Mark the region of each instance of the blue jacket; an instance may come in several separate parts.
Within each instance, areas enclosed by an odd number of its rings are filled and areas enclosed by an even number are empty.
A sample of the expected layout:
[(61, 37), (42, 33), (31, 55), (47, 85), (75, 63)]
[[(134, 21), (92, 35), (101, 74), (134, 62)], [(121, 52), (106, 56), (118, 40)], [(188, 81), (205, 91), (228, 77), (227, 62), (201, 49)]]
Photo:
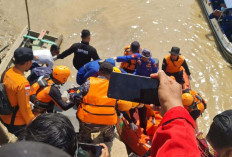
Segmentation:
[[(100, 67), (99, 62), (101, 59), (93, 61), (92, 61), (88, 63), (87, 63), (79, 69), (77, 74), (76, 79), (77, 84), (82, 85), (88, 78), (92, 76), (97, 75), (98, 72)], [(115, 61), (111, 58), (109, 58), (107, 59), (104, 60), (110, 63), (115, 66)], [(123, 69), (119, 69), (123, 72), (121, 73), (125, 73), (121, 70)]]
[(77, 84), (82, 85), (89, 77), (97, 74), (100, 67), (99, 63), (97, 63), (101, 60), (94, 60), (96, 61), (92, 61), (86, 64), (79, 69), (77, 74), (76, 79)]
[(127, 62), (131, 60), (135, 60), (137, 61), (136, 66), (136, 68), (134, 74), (137, 75), (150, 77), (151, 72), (152, 73), (156, 73), (158, 70), (157, 65), (156, 67), (155, 61), (154, 59), (150, 57), (148, 62), (144, 62), (141, 58), (142, 57), (141, 54), (137, 53), (135, 54), (134, 54), (127, 56), (118, 56), (116, 61), (119, 62)]

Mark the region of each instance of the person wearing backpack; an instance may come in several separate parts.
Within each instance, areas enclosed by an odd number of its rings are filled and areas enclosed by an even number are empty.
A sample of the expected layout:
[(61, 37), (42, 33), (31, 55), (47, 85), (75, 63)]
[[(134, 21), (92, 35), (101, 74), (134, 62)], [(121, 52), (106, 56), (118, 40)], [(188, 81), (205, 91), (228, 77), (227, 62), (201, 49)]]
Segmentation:
[[(17, 136), (19, 136), (25, 126), (31, 122), (35, 117), (32, 112), (31, 107), (29, 103), (29, 99), (30, 87), (29, 83), (25, 77), (24, 76), (24, 71), (29, 70), (32, 64), (33, 57), (33, 53), (31, 49), (27, 48), (19, 48), (15, 50), (14, 55), (14, 62), (15, 66), (5, 71), (2, 76), (1, 81), (2, 81), (5, 88), (5, 92), (7, 96), (8, 102), (9, 103), (2, 103), (1, 102), (0, 107), (5, 105), (5, 106), (2, 110), (1, 108), (0, 116), (1, 120), (6, 127), (7, 127), (8, 131), (16, 135)], [(4, 108), (8, 108), (5, 104), (9, 104), (8, 107), (11, 107), (11, 112), (5, 112)]]

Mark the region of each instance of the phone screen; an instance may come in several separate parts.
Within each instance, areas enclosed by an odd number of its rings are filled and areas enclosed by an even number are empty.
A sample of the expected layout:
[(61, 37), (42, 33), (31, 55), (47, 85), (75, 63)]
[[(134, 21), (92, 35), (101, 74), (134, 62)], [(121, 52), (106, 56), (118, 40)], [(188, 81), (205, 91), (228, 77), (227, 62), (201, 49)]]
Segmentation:
[(78, 143), (78, 151), (77, 155), (81, 157), (99, 157), (101, 155), (102, 151), (102, 149), (103, 147), (96, 144), (82, 143)]
[(159, 80), (141, 76), (128, 74), (116, 73), (112, 73), (110, 79), (108, 91), (108, 97), (123, 100), (142, 103), (147, 104), (154, 104), (158, 106), (160, 105), (158, 98), (158, 92)]

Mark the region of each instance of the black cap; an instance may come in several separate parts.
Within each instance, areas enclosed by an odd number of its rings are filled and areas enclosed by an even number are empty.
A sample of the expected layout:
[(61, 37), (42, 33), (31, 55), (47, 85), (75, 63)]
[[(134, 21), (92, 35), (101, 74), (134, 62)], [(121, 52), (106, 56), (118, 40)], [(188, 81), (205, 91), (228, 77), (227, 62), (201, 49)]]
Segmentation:
[(178, 47), (172, 47), (171, 51), (169, 53), (176, 55), (181, 55), (180, 50), (180, 48)]
[(0, 151), (1, 157), (23, 157), (70, 157), (67, 153), (57, 148), (47, 144), (43, 143), (27, 141), (22, 141), (20, 142), (13, 143), (9, 144), (6, 144), (1, 147), (0, 146)]
[(143, 49), (142, 52), (142, 57), (149, 58), (151, 57), (151, 54), (149, 50), (145, 49)]
[(137, 41), (133, 41), (131, 44), (130, 48), (132, 52), (139, 52), (140, 46), (139, 42)]
[(207, 133), (207, 138), (211, 143), (214, 148), (221, 148), (225, 147), (232, 146), (232, 110), (226, 110), (220, 114), (216, 115), (213, 120), (213, 122), (210, 127), (208, 134)]
[(33, 60), (33, 54), (32, 49), (28, 48), (20, 47), (21, 48), (17, 48), (14, 52), (14, 56), (15, 62), (17, 64), (22, 64), (28, 61)]
[(103, 74), (111, 74), (113, 71), (113, 65), (108, 62), (104, 61), (106, 62), (101, 63), (100, 65), (99, 72), (101, 72)]
[(232, 137), (232, 110), (228, 110), (223, 112), (222, 113), (217, 115), (217, 116), (214, 117), (213, 122), (218, 128), (219, 130), (225, 134), (227, 134)]

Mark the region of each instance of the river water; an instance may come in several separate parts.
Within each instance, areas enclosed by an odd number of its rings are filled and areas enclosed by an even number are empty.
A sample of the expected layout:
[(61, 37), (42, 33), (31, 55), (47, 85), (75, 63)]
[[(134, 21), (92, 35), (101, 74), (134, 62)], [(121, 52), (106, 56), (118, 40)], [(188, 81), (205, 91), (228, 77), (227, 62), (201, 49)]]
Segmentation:
[[(199, 118), (199, 131), (207, 132), (209, 126), (214, 116), (223, 111), (231, 108), (232, 100), (231, 92), (232, 84), (230, 80), (232, 77), (232, 72), (231, 67), (221, 56), (212, 33), (202, 12), (198, 0), (174, 0), (176, 1), (164, 0), (160, 1), (156, 0), (126, 0), (122, 1), (114, 0), (89, 0), (85, 1), (81, 0), (38, 0), (40, 1), (31, 0), (29, 4), (29, 8), (31, 19), (31, 29), (38, 31), (45, 29), (49, 30), (51, 35), (55, 35), (64, 34), (64, 41), (62, 45), (61, 50), (68, 48), (72, 43), (80, 41), (80, 31), (85, 28), (90, 30), (92, 34), (91, 44), (97, 49), (99, 56), (103, 59), (114, 56), (123, 55), (123, 48), (135, 40), (139, 41), (142, 47), (151, 50), (153, 57), (158, 58), (161, 64), (164, 56), (168, 54), (172, 46), (180, 46), (181, 52), (186, 59), (191, 71), (192, 75), (191, 87), (202, 94), (207, 101), (208, 107), (201, 118)], [(10, 1), (6, 0), (0, 0), (1, 7), (0, 14), (0, 23), (1, 17), (9, 22), (9, 27), (2, 24), (7, 33), (1, 33), (1, 38), (8, 40), (13, 41), (20, 31), (27, 23), (24, 2), (15, 0)], [(69, 82), (75, 81), (76, 70), (72, 66), (72, 55), (63, 60), (58, 60), (56, 64), (63, 64), (72, 67), (72, 76)], [(10, 32), (11, 36), (7, 37)]]

